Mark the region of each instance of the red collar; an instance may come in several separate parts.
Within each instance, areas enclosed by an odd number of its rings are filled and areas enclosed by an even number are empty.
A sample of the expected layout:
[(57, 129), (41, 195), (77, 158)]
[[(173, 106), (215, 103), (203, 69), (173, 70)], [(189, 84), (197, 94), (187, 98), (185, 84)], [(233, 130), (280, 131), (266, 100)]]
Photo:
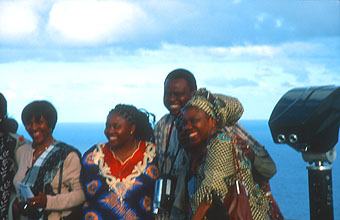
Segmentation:
[(114, 155), (107, 144), (103, 147), (104, 161), (104, 163), (108, 165), (110, 169), (111, 173), (111, 175), (121, 179), (126, 177), (131, 174), (137, 163), (141, 161), (143, 162), (144, 154), (144, 153), (146, 149), (146, 143), (142, 140), (139, 145), (139, 148), (135, 151), (133, 155), (123, 163), (118, 159), (114, 157)]

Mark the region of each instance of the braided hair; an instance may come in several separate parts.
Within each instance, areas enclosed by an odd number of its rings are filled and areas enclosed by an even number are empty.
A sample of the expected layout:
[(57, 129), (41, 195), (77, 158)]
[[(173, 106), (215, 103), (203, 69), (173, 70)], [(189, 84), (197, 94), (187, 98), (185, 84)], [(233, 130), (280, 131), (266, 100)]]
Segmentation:
[(117, 104), (115, 108), (110, 111), (107, 117), (108, 118), (109, 118), (111, 114), (116, 113), (120, 114), (122, 116), (128, 121), (130, 125), (135, 125), (136, 127), (134, 134), (134, 137), (138, 140), (145, 141), (149, 141), (153, 142), (154, 138), (153, 129), (151, 125), (149, 120), (149, 116), (153, 114), (147, 112), (144, 110), (138, 110), (135, 106), (131, 105), (121, 104)]

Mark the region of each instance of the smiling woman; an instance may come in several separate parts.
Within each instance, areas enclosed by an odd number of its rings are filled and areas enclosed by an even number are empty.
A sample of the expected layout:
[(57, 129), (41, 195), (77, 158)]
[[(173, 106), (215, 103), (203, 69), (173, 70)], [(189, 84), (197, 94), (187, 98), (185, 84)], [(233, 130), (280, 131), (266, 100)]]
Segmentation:
[[(141, 108), (150, 109), (159, 119), (168, 112), (162, 103), (164, 77), (172, 70), (179, 67), (188, 69), (194, 73), (199, 87), (205, 87), (212, 91), (237, 97), (241, 101), (245, 111), (241, 120), (268, 120), (275, 104), (285, 92), (292, 88), (334, 84), (340, 82), (339, 66), (340, 54), (340, 21), (339, 16), (340, 0), (320, 1), (278, 1), (258, 0), (254, 1), (236, 0), (225, 1), (197, 0), (128, 1), (118, 0), (51, 0), (47, 1), (33, 0), (0, 0), (0, 87), (9, 104), (8, 109), (12, 117), (19, 121), (23, 107), (33, 99), (45, 99), (53, 103), (61, 114), (57, 122), (98, 122), (104, 125), (108, 109), (112, 108), (112, 103), (133, 103)], [(291, 218), (305, 218), (294, 214), (301, 213), (302, 207), (296, 208), (295, 204), (303, 202), (301, 198), (287, 203), (285, 210), (293, 210)], [(276, 166), (280, 169), (286, 166), (286, 162), (279, 162)], [(275, 148), (270, 136), (268, 146)], [(180, 105), (176, 103), (171, 106), (176, 111)], [(74, 136), (69, 135), (71, 140), (75, 140)]]
[[(55, 140), (53, 136), (53, 131), (57, 121), (57, 111), (51, 103), (44, 101), (33, 101), (25, 107), (22, 113), (22, 120), (25, 127), (32, 139), (33, 143), (25, 145), (19, 148), (16, 153), (16, 157), (18, 162), (18, 170), (14, 178), (14, 182), (19, 195), (13, 207), (15, 213), (33, 219), (38, 219), (43, 216), (45, 219), (51, 220), (63, 218), (80, 219), (81, 211), (78, 209), (85, 199), (83, 191), (81, 187), (79, 176), (81, 166), (80, 161), (80, 153), (77, 149), (62, 142)], [(23, 188), (27, 188), (34, 195), (28, 195)]]
[(156, 146), (151, 141), (153, 138), (153, 130), (149, 122), (148, 115), (131, 105), (127, 105), (119, 104), (109, 112), (106, 123), (106, 127), (104, 132), (108, 141), (107, 143), (100, 143), (90, 148), (83, 156), (82, 162), (81, 179), (86, 196), (87, 204), (84, 206), (84, 220), (97, 219), (153, 219), (152, 204), (155, 182), (158, 177), (158, 170), (156, 158)]
[[(244, 156), (230, 133), (226, 133), (222, 131), (222, 127), (234, 125), (242, 115), (243, 111), (243, 107), (236, 98), (220, 95), (214, 95), (205, 89), (199, 89), (183, 108), (183, 116), (180, 127), (180, 138), (183, 145), (186, 150), (191, 156), (191, 160), (188, 169), (184, 170), (178, 179), (185, 179), (185, 185), (187, 193), (186, 205), (190, 218), (197, 220), (206, 219), (239, 219), (234, 216), (234, 209), (242, 209), (240, 213), (244, 213), (248, 216), (242, 219), (273, 219), (283, 219), (278, 215), (272, 215), (271, 213), (274, 208), (272, 201), (266, 196), (266, 192), (254, 181), (251, 162), (249, 158)], [(237, 208), (231, 199), (231, 196), (236, 188), (238, 192), (235, 198), (239, 199), (239, 189), (246, 190), (244, 203), (239, 202)], [(177, 189), (183, 188), (180, 184)], [(236, 164), (238, 168), (238, 172), (236, 172)]]

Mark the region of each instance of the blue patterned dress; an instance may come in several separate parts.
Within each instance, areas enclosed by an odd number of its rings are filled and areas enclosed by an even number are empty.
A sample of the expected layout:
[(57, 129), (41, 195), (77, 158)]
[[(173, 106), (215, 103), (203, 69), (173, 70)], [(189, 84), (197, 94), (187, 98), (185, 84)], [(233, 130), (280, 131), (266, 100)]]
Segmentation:
[(82, 163), (81, 179), (86, 195), (86, 202), (83, 208), (83, 217), (85, 220), (124, 219), (154, 219), (152, 211), (152, 202), (155, 182), (159, 175), (156, 158), (156, 147), (152, 143), (141, 141), (138, 148), (132, 156), (123, 163), (113, 155), (108, 146), (104, 144), (98, 144), (89, 149), (83, 156)]

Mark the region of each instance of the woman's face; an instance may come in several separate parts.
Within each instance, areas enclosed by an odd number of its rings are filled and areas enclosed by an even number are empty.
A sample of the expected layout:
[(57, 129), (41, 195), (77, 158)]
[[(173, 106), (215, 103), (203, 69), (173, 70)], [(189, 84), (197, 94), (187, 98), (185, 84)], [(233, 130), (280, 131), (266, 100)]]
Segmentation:
[(108, 140), (109, 145), (112, 147), (118, 147), (122, 146), (130, 141), (134, 138), (133, 134), (135, 127), (134, 125), (131, 126), (127, 120), (121, 115), (118, 113), (113, 113), (108, 116), (106, 124), (106, 127), (104, 132)]
[(215, 128), (215, 121), (213, 118), (209, 118), (207, 114), (197, 108), (193, 107), (189, 107), (183, 112), (182, 127), (183, 131), (182, 129), (183, 134), (180, 136), (184, 139), (183, 143), (185, 148), (190, 149), (190, 148), (205, 145), (207, 140), (209, 137), (213, 132)]
[(40, 118), (35, 118), (37, 117), (33, 116), (30, 122), (30, 123), (25, 126), (26, 131), (28, 132), (32, 139), (33, 143), (33, 145), (39, 145), (44, 144), (44, 143), (49, 141), (52, 136), (53, 129), (52, 129), (48, 127), (48, 123), (44, 116), (42, 114)]

